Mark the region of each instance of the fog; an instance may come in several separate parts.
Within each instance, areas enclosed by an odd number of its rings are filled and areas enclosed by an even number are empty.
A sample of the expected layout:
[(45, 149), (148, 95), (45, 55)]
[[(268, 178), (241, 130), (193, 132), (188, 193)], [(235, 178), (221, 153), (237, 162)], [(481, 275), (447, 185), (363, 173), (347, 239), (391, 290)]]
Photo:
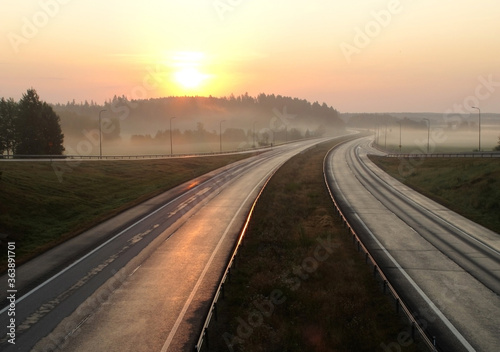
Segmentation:
[[(470, 152), (479, 150), (479, 127), (478, 114), (445, 116), (440, 114), (431, 114), (427, 113), (417, 114), (412, 114), (353, 114), (342, 117), (348, 121), (348, 126), (352, 128), (359, 128), (371, 131), (376, 141), (380, 147), (389, 151), (398, 152), (400, 143), (402, 153), (426, 153), (428, 147), (430, 153), (458, 152)], [(498, 145), (500, 134), (500, 114), (484, 114), (481, 119), (481, 151), (491, 151)]]
[[(341, 134), (345, 126), (337, 111), (325, 104), (313, 103), (294, 98), (262, 94), (254, 98), (246, 94), (238, 97), (221, 98), (205, 97), (172, 97), (129, 102), (125, 97), (116, 97), (102, 105), (87, 102), (79, 104), (73, 102), (62, 105), (55, 105), (54, 108), (60, 117), (64, 136), (65, 155), (99, 155), (102, 147), (102, 155), (151, 155), (207, 153), (223, 151), (233, 151), (273, 145), (304, 138)], [(100, 140), (99, 126), (101, 126), (102, 140)]]

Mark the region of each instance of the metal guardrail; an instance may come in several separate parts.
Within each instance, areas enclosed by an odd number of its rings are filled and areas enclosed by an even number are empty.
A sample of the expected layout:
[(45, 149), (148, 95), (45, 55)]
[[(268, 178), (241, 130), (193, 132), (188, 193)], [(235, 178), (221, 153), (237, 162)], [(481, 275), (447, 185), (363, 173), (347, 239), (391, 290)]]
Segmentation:
[(370, 253), (369, 251), (362, 242), (360, 238), (345, 216), (335, 198), (329, 184), (325, 167), (327, 158), (330, 153), (336, 146), (334, 146), (326, 155), (323, 162), (323, 170), (325, 182), (330, 196), (335, 206), (335, 210), (342, 220), (345, 228), (347, 229), (347, 233), (352, 236), (353, 244), (357, 245), (358, 252), (364, 252), (365, 256), (365, 262), (367, 263), (371, 262), (373, 266), (373, 273), (375, 277), (378, 274), (383, 281), (383, 290), (385, 294), (388, 290), (394, 298), (397, 312), (401, 309), (408, 319), (411, 326), (411, 336), (414, 338), (415, 331), (418, 332), (422, 339), (429, 349), (429, 350), (434, 352), (438, 351), (436, 347), (436, 341), (434, 336), (431, 340), (419, 324), (417, 320), (403, 300), (398, 294), (384, 273), (380, 268), (375, 259)]
[(213, 316), (217, 321), (217, 303), (220, 297), (224, 298), (224, 290), (226, 282), (231, 278), (231, 270), (236, 264), (236, 256), (241, 246), (256, 205), (265, 188), (277, 170), (276, 168), (268, 178), (264, 184), (252, 205), (244, 225), (241, 231), (236, 245), (224, 272), (221, 279), (209, 309), (204, 323), (202, 327), (200, 335), (194, 348), (194, 352), (200, 352), (205, 342), (209, 349), (208, 329)]
[(171, 155), (169, 154), (155, 154), (133, 155), (108, 155), (104, 156), (94, 155), (0, 155), (0, 160), (20, 160), (18, 161), (27, 160), (49, 160), (53, 161), (60, 160), (113, 160), (122, 160), (145, 159), (177, 158), (182, 157), (212, 156), (219, 155), (242, 153), (249, 153), (262, 151), (272, 148), (270, 147), (263, 148), (259, 148), (243, 150), (239, 150), (219, 152), (196, 153), (176, 154)]
[(450, 158), (493, 158), (497, 157), (500, 158), (500, 152), (474, 152), (472, 153), (428, 153), (430, 154), (422, 153), (393, 153), (387, 154), (387, 157), (400, 158), (445, 158), (443, 157)]
[(0, 160), (35, 160), (40, 159), (40, 161), (45, 160), (55, 161), (56, 160), (122, 160), (145, 159), (174, 158), (185, 157), (210, 156), (245, 153), (261, 152), (281, 146), (296, 142), (314, 139), (317, 137), (312, 137), (310, 138), (305, 138), (283, 142), (270, 144), (271, 145), (257, 147), (246, 149), (242, 149), (219, 152), (194, 153), (172, 154), (153, 154), (131, 155), (63, 155), (16, 155), (18, 154), (10, 155), (0, 154)]

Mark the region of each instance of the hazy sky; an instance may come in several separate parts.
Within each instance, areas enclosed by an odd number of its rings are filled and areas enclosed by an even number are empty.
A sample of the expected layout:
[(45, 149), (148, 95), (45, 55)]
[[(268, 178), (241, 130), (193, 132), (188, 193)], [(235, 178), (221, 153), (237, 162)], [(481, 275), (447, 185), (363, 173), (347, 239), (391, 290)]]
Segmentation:
[(0, 0), (1, 37), (0, 42), (0, 96), (18, 98), (30, 87), (35, 88), (44, 101), (57, 102), (93, 100), (101, 103), (115, 95), (125, 95), (132, 99), (176, 95), (214, 95), (274, 93), (328, 103), (342, 112), (410, 112), (459, 110), (478, 104), (484, 112), (500, 112), (500, 2), (496, 0), (315, 0), (308, 1), (285, 0)]

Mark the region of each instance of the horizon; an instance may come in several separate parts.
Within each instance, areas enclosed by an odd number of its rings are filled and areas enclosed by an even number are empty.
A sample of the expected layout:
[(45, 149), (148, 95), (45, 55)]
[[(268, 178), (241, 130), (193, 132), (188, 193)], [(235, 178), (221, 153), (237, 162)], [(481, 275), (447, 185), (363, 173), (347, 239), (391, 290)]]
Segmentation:
[(28, 87), (36, 89), (42, 100), (57, 105), (73, 100), (102, 102), (114, 95), (148, 99), (169, 96), (214, 96), (276, 94), (325, 103), (342, 113), (383, 113), (388, 111), (407, 113), (433, 112), (438, 113), (475, 113), (471, 106), (480, 106), (482, 113), (500, 113), (500, 74), (496, 60), (500, 55), (500, 4), (491, 0), (481, 0), (481, 6), (470, 0), (441, 3), (424, 0), (417, 3), (411, 0), (359, 1), (348, 3), (303, 2), (278, 0), (270, 3), (263, 0), (245, 1), (211, 0), (203, 3), (193, 0), (166, 2), (155, 0), (143, 5), (132, 1), (113, 2), (54, 0), (32, 0), (21, 2), (6, 0), (0, 17), (4, 30), (0, 46), (0, 76), (4, 84), (0, 88), (0, 96), (19, 100)]
[[(375, 111), (371, 112), (365, 111), (340, 111), (334, 106), (330, 105), (324, 101), (314, 101), (296, 96), (289, 96), (281, 94), (269, 93), (269, 95), (288, 97), (295, 99), (295, 98), (308, 101), (310, 104), (317, 102), (321, 105), (324, 103), (333, 108), (341, 115), (354, 114), (366, 114), (370, 115), (385, 114), (428, 114), (445, 115), (449, 114), (462, 115), (472, 115), (477, 114), (477, 111), (457, 112), (421, 111)], [(47, 101), (41, 97), (40, 97), (42, 101), (46, 101), (49, 105), (58, 106), (56, 105), (64, 106), (71, 103), (78, 105), (83, 105), (87, 102), (90, 106), (93, 101), (94, 106), (104, 106), (113, 100), (111, 97), (106, 98), (103, 102), (97, 102), (92, 99), (87, 99), (78, 101), (75, 99), (71, 99), (65, 102), (53, 102)], [(131, 100), (129, 97), (125, 97), (130, 101), (147, 101), (151, 99), (180, 98), (190, 98), (194, 97), (222, 99), (229, 98), (232, 94), (236, 97), (244, 95), (245, 93), (238, 95), (231, 93), (228, 95), (220, 96), (188, 95), (166, 96), (160, 96), (151, 98)], [(481, 115), (500, 115), (500, 111), (497, 112), (493, 111), (485, 111), (481, 108)], [(0, 96), (0, 98), (10, 99), (14, 97)], [(24, 91), (19, 98), (14, 100), (19, 100), (25, 93)], [(114, 96), (121, 98), (121, 95), (114, 94)], [(27, 89), (34, 89), (38, 92), (34, 86)], [(256, 98), (258, 94), (254, 96), (250, 95), (252, 98)], [(258, 93), (262, 95), (267, 93)]]

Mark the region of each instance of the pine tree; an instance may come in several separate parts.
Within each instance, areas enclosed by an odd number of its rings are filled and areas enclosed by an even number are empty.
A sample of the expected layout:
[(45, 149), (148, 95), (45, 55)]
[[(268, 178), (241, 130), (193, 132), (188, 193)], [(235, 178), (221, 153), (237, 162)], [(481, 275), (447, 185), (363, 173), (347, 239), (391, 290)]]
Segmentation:
[(13, 152), (16, 144), (16, 121), (18, 114), (18, 106), (16, 102), (12, 99), (5, 100), (3, 97), (0, 101), (0, 155), (7, 151), (7, 155)]
[(16, 125), (17, 137), (16, 154), (23, 155), (61, 155), (64, 150), (63, 144), (64, 136), (61, 130), (59, 117), (47, 103), (40, 101), (38, 94), (34, 89), (30, 89), (23, 96), (19, 103), (19, 113)]

